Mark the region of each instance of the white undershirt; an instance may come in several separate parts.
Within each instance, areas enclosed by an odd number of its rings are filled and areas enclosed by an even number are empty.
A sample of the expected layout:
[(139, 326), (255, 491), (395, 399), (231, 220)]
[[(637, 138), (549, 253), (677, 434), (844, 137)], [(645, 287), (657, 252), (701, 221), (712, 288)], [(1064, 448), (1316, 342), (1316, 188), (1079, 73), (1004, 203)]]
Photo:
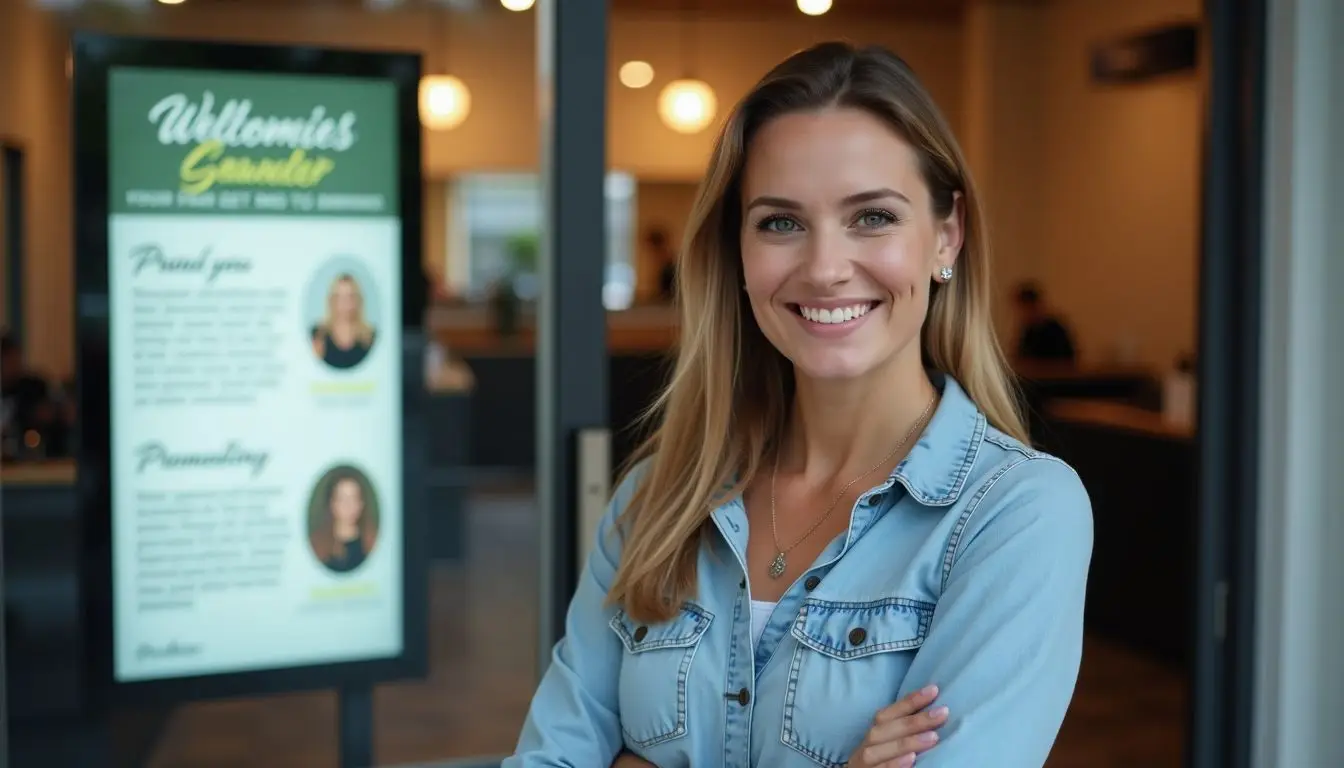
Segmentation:
[(777, 603), (764, 601), (751, 600), (751, 624), (753, 643), (753, 647), (759, 644), (760, 638), (767, 623)]

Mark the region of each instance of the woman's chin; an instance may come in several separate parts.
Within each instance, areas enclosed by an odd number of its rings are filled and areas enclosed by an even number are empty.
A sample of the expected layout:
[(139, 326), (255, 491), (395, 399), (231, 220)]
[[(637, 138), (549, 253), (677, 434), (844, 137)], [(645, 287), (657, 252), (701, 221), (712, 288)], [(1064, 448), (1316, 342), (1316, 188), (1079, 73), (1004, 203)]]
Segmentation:
[(817, 381), (839, 382), (864, 378), (878, 367), (877, 362), (867, 355), (843, 354), (836, 354), (837, 350), (829, 350), (819, 354), (801, 355), (794, 359), (795, 372), (797, 376)]

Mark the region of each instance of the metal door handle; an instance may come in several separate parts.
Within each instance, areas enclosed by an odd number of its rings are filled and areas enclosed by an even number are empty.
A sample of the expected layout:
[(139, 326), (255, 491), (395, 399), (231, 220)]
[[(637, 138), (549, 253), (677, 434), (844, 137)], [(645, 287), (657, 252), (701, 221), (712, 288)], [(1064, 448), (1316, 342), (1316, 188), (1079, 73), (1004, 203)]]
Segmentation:
[(611, 493), (611, 432), (607, 427), (579, 429), (577, 444), (577, 482), (578, 504), (576, 577), (582, 574), (598, 532), (599, 524), (606, 511)]

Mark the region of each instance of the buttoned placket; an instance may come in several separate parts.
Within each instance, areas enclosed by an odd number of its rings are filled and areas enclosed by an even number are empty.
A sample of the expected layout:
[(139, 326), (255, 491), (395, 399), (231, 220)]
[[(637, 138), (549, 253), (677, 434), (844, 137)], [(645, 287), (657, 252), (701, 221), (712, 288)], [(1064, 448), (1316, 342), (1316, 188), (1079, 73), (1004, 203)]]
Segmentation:
[(751, 768), (751, 723), (753, 711), (754, 677), (751, 664), (752, 652), (750, 602), (745, 563), (745, 547), (748, 529), (744, 505), (739, 498), (720, 506), (711, 516), (730, 550), (737, 560), (741, 569), (734, 599), (731, 636), (728, 650), (724, 686), (724, 768)]
[[(755, 649), (754, 669), (756, 678), (764, 671), (792, 624), (792, 617), (797, 615), (803, 601), (842, 557), (870, 528), (877, 519), (882, 508), (882, 502), (895, 480), (889, 477), (884, 483), (864, 493), (857, 499), (851, 511), (850, 525), (844, 538), (831, 542), (817, 558), (817, 562), (795, 580), (780, 599)], [(811, 590), (807, 588), (808, 580), (813, 577), (818, 578)], [(791, 617), (786, 621), (777, 621), (777, 617)]]
[(800, 575), (782, 596), (754, 648), (752, 641), (750, 593), (745, 554), (748, 531), (745, 506), (740, 497), (718, 508), (711, 517), (740, 566), (741, 574), (734, 602), (731, 645), (728, 652), (724, 699), (725, 703), (724, 768), (751, 768), (751, 728), (756, 681), (767, 666), (793, 621), (778, 621), (776, 617), (796, 615), (805, 597), (819, 586), (825, 575), (853, 544), (867, 532), (881, 515), (882, 504), (895, 482), (895, 473), (884, 482), (861, 495), (851, 510), (851, 521), (844, 539), (831, 542), (818, 558), (818, 563)]

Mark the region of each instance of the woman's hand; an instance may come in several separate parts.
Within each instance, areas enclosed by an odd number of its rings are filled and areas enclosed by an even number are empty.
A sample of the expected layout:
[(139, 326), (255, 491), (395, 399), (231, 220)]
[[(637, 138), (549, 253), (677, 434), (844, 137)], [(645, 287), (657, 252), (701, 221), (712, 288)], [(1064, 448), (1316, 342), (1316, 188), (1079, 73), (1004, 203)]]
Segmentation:
[(628, 752), (622, 752), (616, 759), (610, 768), (658, 768), (655, 764), (651, 763)]
[(937, 728), (947, 721), (948, 713), (946, 706), (925, 710), (936, 698), (938, 691), (937, 686), (929, 686), (911, 694), (877, 713), (864, 741), (849, 760), (847, 768), (908, 768), (914, 765), (916, 755), (932, 748), (938, 741)]

